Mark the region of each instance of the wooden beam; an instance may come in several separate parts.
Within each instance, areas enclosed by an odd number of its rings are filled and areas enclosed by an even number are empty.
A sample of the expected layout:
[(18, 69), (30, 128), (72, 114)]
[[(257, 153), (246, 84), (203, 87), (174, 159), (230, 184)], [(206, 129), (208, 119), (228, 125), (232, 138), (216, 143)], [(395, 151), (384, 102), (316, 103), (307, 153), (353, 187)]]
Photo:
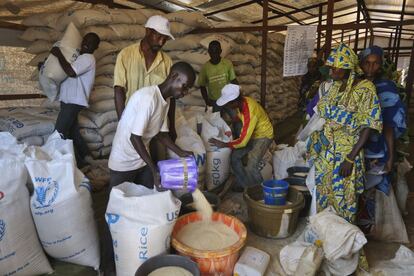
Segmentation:
[(268, 0), (264, 0), (263, 3), (263, 12), (262, 19), (263, 17), (262, 24), (263, 29), (262, 32), (262, 45), (261, 66), (261, 90), (260, 97), (263, 108), (266, 108), (266, 94), (267, 72), (267, 41), (268, 29), (267, 31), (268, 23), (268, 9), (269, 7)]
[[(325, 3), (320, 3), (309, 6), (299, 9), (285, 13), (283, 14), (285, 15), (278, 15), (270, 17), (267, 19), (270, 20), (280, 18), (284, 16), (290, 15), (306, 11), (312, 9), (318, 8), (321, 4), (323, 6), (328, 4), (327, 2)], [(254, 24), (261, 23), (261, 20), (256, 21), (252, 22)], [(341, 2), (345, 0), (343, 0), (338, 0), (335, 2)]]
[(414, 80), (414, 40), (413, 43), (411, 51), (411, 55), (408, 73), (407, 75), (406, 86), (407, 105), (408, 107), (409, 105), (413, 88)]
[[(373, 12), (389, 14), (401, 15), (401, 11), (394, 10), (396, 11), (390, 10), (373, 9), (368, 9), (369, 12)], [(405, 11), (404, 15), (414, 16), (414, 12), (409, 12)]]
[[(354, 51), (356, 54), (357, 52), (359, 40), (359, 30), (360, 29), (356, 30), (355, 36)], [(361, 6), (362, 5), (358, 5), (357, 12), (357, 20), (356, 20), (359, 25), (360, 22)]]
[[(322, 33), (319, 29), (317, 39), (317, 53), (319, 56), (319, 54), (321, 47), (321, 37)], [(318, 26), (320, 27), (322, 24), (322, 20), (323, 6), (319, 6), (319, 19)]]
[[(347, 13), (336, 15), (335, 14), (333, 18), (335, 19), (346, 16), (353, 14), (357, 13), (355, 12), (357, 11), (352, 11)], [(305, 23), (308, 25), (311, 25), (319, 22), (319, 18), (318, 20), (316, 20), (309, 22)], [(322, 22), (326, 21), (326, 17), (325, 19), (322, 19)], [(302, 19), (302, 21), (306, 21), (306, 19)], [(337, 13), (337, 11), (334, 12)], [(322, 7), (324, 6), (319, 6)]]
[(23, 31), (27, 29), (28, 27), (21, 24), (18, 24), (5, 21), (0, 21), (0, 28), (10, 29), (17, 30), (21, 30)]
[(388, 43), (388, 50), (387, 50), (389, 57), (391, 55), (390, 51), (392, 42), (393, 40), (393, 33), (391, 33)]
[(236, 5), (234, 5), (230, 7), (225, 8), (215, 11), (203, 14), (205, 15), (203, 16), (211, 16), (219, 13), (228, 11), (232, 10), (246, 6), (251, 5), (256, 3), (256, 1), (252, 0), (254, 1), (249, 1)]
[(367, 48), (367, 42), (368, 32), (368, 28), (365, 29), (364, 45), (364, 49)]
[[(369, 28), (371, 26), (374, 28), (381, 28), (393, 26), (399, 26), (414, 25), (414, 19), (408, 19), (410, 20), (398, 21), (389, 21), (378, 23), (366, 24), (368, 23), (360, 23), (358, 24), (354, 23), (334, 24), (331, 26), (323, 25), (317, 28), (319, 30), (326, 30), (328, 29), (333, 30), (352, 29), (352, 30)], [(263, 26), (246, 26), (244, 27), (235, 27), (217, 28), (197, 29), (191, 32), (191, 33), (195, 34), (200, 33), (208, 33), (231, 32), (254, 32), (263, 30)], [(272, 26), (265, 27), (268, 31), (273, 31), (278, 32), (287, 30), (287, 25), (276, 25)]]
[[(403, 27), (404, 26), (400, 26), (399, 28), (398, 35), (397, 47), (396, 50), (395, 63), (397, 66), (398, 62), (399, 50), (401, 38)], [(402, 10), (400, 18), (401, 21), (405, 20), (404, 19), (406, 4), (406, 0), (403, 0), (402, 6)]]
[[(278, 2), (273, 0), (269, 0), (269, 2), (275, 5), (281, 6), (287, 8), (294, 10), (295, 10), (299, 9), (295, 7), (284, 3)], [(313, 17), (317, 16), (309, 12), (305, 11), (302, 11), (305, 13)]]
[(332, 38), (332, 31), (331, 27), (333, 26), (333, 22), (334, 4), (334, 0), (328, 0), (327, 13), (327, 17), (326, 26), (330, 28), (326, 30), (325, 39), (325, 55), (326, 59), (328, 57), (331, 50)]
[(131, 9), (131, 7), (126, 6), (116, 3), (115, 4), (113, 0), (76, 0), (74, 1), (81, 2), (95, 4), (102, 4), (108, 6), (110, 8), (118, 8), (127, 9)]
[[(274, 14), (284, 15), (285, 13), (282, 11), (280, 11), (269, 5), (268, 9)], [(306, 24), (302, 22), (294, 17), (295, 16), (289, 15), (285, 15), (293, 22), (298, 23), (299, 25), (303, 25)], [(263, 0), (256, 0), (256, 1), (259, 5), (263, 6), (262, 1)]]
[(47, 96), (40, 94), (11, 94), (7, 95), (7, 94), (5, 95), (0, 95), (0, 101), (13, 100), (31, 99), (47, 98), (45, 97)]

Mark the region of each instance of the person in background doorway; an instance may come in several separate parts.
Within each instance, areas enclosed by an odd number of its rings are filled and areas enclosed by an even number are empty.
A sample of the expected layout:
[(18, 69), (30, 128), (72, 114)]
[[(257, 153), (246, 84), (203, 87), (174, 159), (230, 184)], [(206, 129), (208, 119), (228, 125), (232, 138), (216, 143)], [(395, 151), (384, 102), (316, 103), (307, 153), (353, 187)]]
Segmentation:
[(59, 98), (61, 108), (56, 121), (55, 129), (62, 135), (64, 139), (72, 139), (74, 146), (77, 164), (80, 168), (86, 165), (85, 157), (89, 154), (89, 150), (79, 131), (78, 120), (78, 115), (80, 111), (89, 106), (88, 104), (89, 96), (92, 90), (94, 84), (96, 63), (93, 54), (95, 50), (99, 47), (100, 39), (98, 35), (94, 33), (88, 33), (82, 39), (80, 54), (75, 61), (71, 64), (67, 61), (58, 47), (53, 47), (50, 53), (57, 57), (62, 68), (69, 77), (61, 83)]
[(373, 177), (370, 173), (367, 176), (367, 186), (371, 188), (365, 191), (361, 199), (361, 209), (358, 217), (359, 221), (359, 226), (367, 233), (369, 234), (375, 224), (375, 199), (376, 189), (381, 191), (388, 195), (393, 192), (391, 188), (392, 174), (394, 169), (396, 140), (407, 130), (406, 117), (406, 111), (404, 106), (400, 99), (397, 86), (394, 81), (390, 80), (382, 69), (384, 60), (382, 47), (373, 46), (364, 50), (360, 55), (361, 68), (363, 69), (365, 78), (373, 82), (380, 102), (383, 125), (382, 132), (372, 131), (364, 148), (367, 170), (381, 169), (381, 175)]
[(321, 73), (319, 72), (319, 68), (321, 65), (321, 61), (316, 58), (309, 58), (307, 66), (308, 72), (302, 77), (300, 90), (300, 94), (298, 106), (302, 108), (307, 105), (310, 100), (317, 94), (321, 79)]
[(232, 62), (226, 58), (222, 58), (221, 55), (222, 51), (220, 41), (214, 40), (209, 43), (208, 50), (210, 58), (208, 62), (204, 64), (200, 72), (198, 80), (198, 84), (200, 87), (201, 93), (205, 102), (207, 106), (213, 106), (213, 112), (221, 111), (220, 110), (216, 103), (217, 99), (220, 98), (222, 89), (226, 84), (230, 83), (237, 84), (236, 77)]
[(214, 40), (209, 43), (208, 50), (210, 60), (206, 63), (203, 66), (198, 77), (198, 84), (200, 88), (202, 96), (207, 106), (213, 107), (213, 112), (217, 112), (220, 111), (223, 117), (226, 113), (231, 119), (224, 118), (227, 122), (231, 122), (234, 136), (238, 137), (240, 133), (241, 123), (238, 119), (236, 113), (228, 109), (219, 107), (216, 103), (217, 100), (221, 95), (222, 88), (228, 83), (238, 84), (232, 62), (230, 60), (221, 57), (222, 51), (220, 41)]
[[(143, 185), (148, 188), (159, 187), (159, 174), (156, 165), (148, 152), (148, 148), (150, 141), (154, 138), (159, 140), (179, 156), (181, 157), (192, 156), (192, 152), (185, 151), (175, 145), (168, 134), (168, 120), (167, 116), (169, 107), (169, 99), (174, 98), (178, 99), (186, 95), (195, 82), (196, 75), (192, 67), (188, 63), (182, 62), (178, 62), (172, 66), (169, 74), (165, 80), (160, 84), (142, 88), (131, 96), (120, 119), (113, 142), (108, 164), (110, 171), (110, 189), (124, 182), (132, 182), (138, 185)], [(114, 255), (111, 236), (107, 225), (105, 224), (103, 229), (104, 241), (104, 250), (102, 264), (104, 275), (116, 275), (115, 270)]]
[[(230, 142), (226, 143), (213, 138), (209, 140), (211, 144), (220, 148), (228, 147), (233, 149), (231, 156), (231, 167), (237, 183), (235, 190), (240, 190), (246, 187), (258, 185), (263, 182), (259, 167), (259, 164), (274, 139), (273, 127), (268, 116), (262, 106), (253, 99), (249, 97), (242, 96), (240, 90), (240, 85), (228, 84), (223, 87), (220, 98), (216, 102), (218, 106), (227, 108), (236, 111), (238, 117), (242, 124), (240, 137)], [(242, 160), (247, 155), (247, 165), (244, 166)]]

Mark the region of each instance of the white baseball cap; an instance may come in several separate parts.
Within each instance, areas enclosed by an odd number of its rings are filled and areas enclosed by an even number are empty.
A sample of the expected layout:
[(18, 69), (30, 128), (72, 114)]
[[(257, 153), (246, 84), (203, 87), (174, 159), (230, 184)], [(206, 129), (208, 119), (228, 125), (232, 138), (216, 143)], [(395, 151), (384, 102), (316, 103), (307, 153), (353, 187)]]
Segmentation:
[(216, 102), (217, 105), (219, 106), (223, 106), (229, 102), (234, 100), (239, 97), (240, 93), (240, 86), (235, 84), (228, 84), (224, 86), (221, 91), (221, 96)]
[(175, 39), (171, 33), (170, 30), (170, 23), (167, 18), (164, 17), (159, 15), (156, 15), (149, 17), (145, 25), (145, 28), (149, 28), (153, 29), (159, 33), (163, 35), (169, 36), (170, 38), (174, 40)]

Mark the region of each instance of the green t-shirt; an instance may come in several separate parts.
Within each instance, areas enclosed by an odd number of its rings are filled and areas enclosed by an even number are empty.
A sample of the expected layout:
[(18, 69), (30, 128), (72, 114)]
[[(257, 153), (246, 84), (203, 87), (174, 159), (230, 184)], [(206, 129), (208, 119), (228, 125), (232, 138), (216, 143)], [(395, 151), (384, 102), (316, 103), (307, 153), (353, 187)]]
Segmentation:
[(222, 58), (220, 62), (216, 65), (212, 64), (210, 61), (204, 64), (200, 72), (198, 80), (198, 86), (206, 86), (208, 93), (208, 97), (212, 100), (217, 100), (221, 95), (221, 91), (224, 86), (229, 83), (236, 78), (234, 70), (233, 65), (229, 60)]

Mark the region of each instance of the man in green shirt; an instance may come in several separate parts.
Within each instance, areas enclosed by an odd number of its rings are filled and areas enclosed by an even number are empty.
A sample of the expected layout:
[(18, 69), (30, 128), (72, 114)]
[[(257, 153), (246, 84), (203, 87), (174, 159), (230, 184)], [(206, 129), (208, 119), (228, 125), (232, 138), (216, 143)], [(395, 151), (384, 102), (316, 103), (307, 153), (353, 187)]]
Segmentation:
[(209, 43), (208, 52), (210, 56), (210, 60), (204, 64), (199, 75), (198, 82), (204, 100), (207, 106), (213, 106), (213, 111), (216, 112), (221, 109), (216, 105), (216, 101), (221, 95), (221, 91), (224, 86), (229, 83), (238, 84), (232, 63), (229, 59), (221, 58), (222, 51), (220, 41), (214, 40)]

